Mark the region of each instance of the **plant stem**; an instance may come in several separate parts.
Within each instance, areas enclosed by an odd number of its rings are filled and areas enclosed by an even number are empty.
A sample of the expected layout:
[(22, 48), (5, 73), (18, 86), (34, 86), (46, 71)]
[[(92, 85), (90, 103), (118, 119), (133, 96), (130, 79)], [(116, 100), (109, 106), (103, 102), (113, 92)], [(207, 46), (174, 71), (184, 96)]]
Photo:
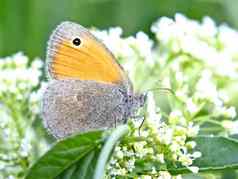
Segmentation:
[(120, 139), (121, 138), (126, 135), (129, 131), (129, 127), (127, 125), (124, 125), (117, 127), (111, 134), (103, 147), (99, 156), (96, 167), (93, 179), (102, 179), (104, 176), (105, 167), (111, 153), (115, 145)]

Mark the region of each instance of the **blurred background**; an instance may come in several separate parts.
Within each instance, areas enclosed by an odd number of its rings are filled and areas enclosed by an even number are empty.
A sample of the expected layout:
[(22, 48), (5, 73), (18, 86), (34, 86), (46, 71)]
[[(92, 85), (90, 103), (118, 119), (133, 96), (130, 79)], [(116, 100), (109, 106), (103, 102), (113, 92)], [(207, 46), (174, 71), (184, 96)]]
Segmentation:
[(218, 24), (225, 22), (234, 28), (238, 27), (238, 13), (237, 9), (238, 5), (238, 1), (232, 0), (146, 0), (69, 0), (50, 0), (52, 1), (44, 0), (0, 0), (0, 56), (7, 56), (22, 50), (30, 58), (37, 57), (45, 58), (45, 53), (46, 43), (50, 33), (61, 21), (69, 20), (77, 22), (88, 27), (96, 27), (102, 29), (114, 26), (121, 26), (124, 30), (124, 35), (131, 35), (141, 30), (149, 34), (151, 23), (155, 21), (158, 17), (165, 16), (173, 17), (176, 12), (184, 13), (187, 17), (200, 20), (204, 16), (211, 16)]

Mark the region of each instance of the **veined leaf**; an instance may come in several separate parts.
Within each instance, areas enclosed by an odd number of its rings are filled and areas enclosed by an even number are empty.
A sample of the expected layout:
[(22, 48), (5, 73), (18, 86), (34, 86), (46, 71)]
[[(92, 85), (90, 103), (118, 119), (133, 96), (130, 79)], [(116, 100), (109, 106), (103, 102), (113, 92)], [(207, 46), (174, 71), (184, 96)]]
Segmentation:
[[(238, 167), (238, 140), (237, 140), (230, 138), (222, 137), (216, 136), (218, 137), (204, 136), (200, 136), (193, 139), (197, 142), (197, 146), (194, 150), (202, 152), (202, 156), (194, 161), (193, 162), (193, 166), (195, 166), (199, 167), (199, 171), (202, 172), (215, 171), (219, 170), (232, 169), (237, 169)], [(165, 164), (155, 163), (141, 159), (140, 161), (136, 161), (136, 167), (133, 171), (133, 175), (141, 174), (145, 174), (151, 172), (152, 168), (154, 168), (158, 171), (167, 170), (171, 173), (173, 174), (177, 174), (190, 173), (191, 171), (187, 169), (187, 168), (180, 165), (177, 166)]]
[[(52, 179), (63, 173), (63, 171), (70, 167), (71, 167), (93, 150), (100, 144), (101, 144), (103, 140), (102, 137), (102, 131), (91, 131), (93, 132), (89, 132), (69, 137), (63, 140), (59, 141), (47, 152), (31, 167), (26, 177), (26, 179)], [(70, 172), (72, 169), (72, 175), (74, 171), (72, 167), (67, 171), (67, 175), (65, 172), (65, 176), (67, 179), (67, 176), (71, 174)]]
[[(238, 141), (234, 139), (219, 136), (215, 137), (207, 136), (200, 136), (196, 138), (195, 139), (197, 145), (195, 150), (201, 151), (202, 155), (202, 156), (193, 162), (193, 166), (198, 166), (200, 172), (221, 170), (226, 169), (234, 169), (238, 168)], [(173, 169), (169, 170), (173, 173), (181, 173), (188, 172), (187, 168), (182, 167), (181, 168)]]

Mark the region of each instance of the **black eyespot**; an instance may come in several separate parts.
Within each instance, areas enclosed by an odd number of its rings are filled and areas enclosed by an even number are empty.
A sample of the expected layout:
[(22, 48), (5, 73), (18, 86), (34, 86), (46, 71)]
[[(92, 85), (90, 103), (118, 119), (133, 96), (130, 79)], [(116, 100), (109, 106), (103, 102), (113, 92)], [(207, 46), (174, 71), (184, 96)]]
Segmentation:
[(75, 46), (79, 46), (81, 44), (81, 40), (78, 38), (76, 38), (72, 41)]

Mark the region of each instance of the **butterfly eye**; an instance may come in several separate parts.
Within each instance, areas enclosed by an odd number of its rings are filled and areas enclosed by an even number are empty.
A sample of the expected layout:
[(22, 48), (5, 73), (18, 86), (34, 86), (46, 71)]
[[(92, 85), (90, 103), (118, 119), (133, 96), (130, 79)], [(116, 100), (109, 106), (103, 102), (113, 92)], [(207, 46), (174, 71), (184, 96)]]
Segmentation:
[(72, 43), (76, 46), (79, 46), (81, 44), (81, 40), (78, 38), (74, 38), (76, 39), (73, 39)]

